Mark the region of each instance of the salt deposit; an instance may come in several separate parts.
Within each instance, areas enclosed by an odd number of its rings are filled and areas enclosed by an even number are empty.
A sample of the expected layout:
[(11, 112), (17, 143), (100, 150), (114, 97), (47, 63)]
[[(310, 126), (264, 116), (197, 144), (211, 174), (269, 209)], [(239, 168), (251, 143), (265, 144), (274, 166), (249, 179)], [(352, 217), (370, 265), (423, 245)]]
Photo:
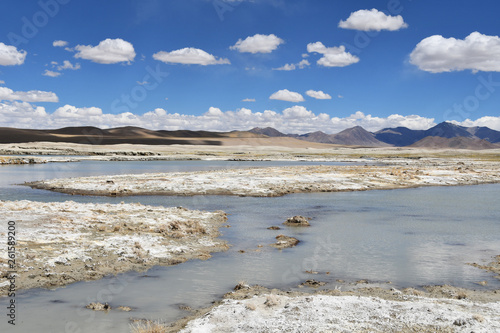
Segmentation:
[[(16, 267), (18, 275), (16, 282), (18, 289), (58, 286), (81, 280), (98, 279), (109, 274), (115, 274), (131, 270), (144, 270), (155, 265), (168, 265), (175, 264), (194, 258), (206, 259), (213, 252), (227, 249), (227, 244), (217, 239), (218, 229), (226, 219), (225, 213), (188, 210), (182, 207), (170, 208), (137, 204), (109, 204), (77, 203), (72, 201), (43, 203), (24, 200), (22, 201), (0, 201), (0, 213), (5, 221), (15, 221), (16, 231)], [(6, 272), (9, 271), (7, 251), (1, 251), (0, 256), (0, 295), (5, 294), (8, 287)], [(3, 222), (0, 226), (0, 237), (6, 239), (8, 224)]]

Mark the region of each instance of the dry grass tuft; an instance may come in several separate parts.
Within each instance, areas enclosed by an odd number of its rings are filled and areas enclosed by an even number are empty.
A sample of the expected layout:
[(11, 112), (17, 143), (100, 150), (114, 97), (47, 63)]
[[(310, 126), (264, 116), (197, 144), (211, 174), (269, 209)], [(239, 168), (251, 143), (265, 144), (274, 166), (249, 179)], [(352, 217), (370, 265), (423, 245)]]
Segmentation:
[(244, 281), (240, 281), (234, 288), (233, 290), (237, 291), (243, 289), (248, 289), (251, 287)]
[(167, 332), (167, 328), (163, 325), (158, 322), (144, 321), (146, 322), (140, 322), (133, 325), (131, 325), (131, 329), (132, 333), (165, 333)]

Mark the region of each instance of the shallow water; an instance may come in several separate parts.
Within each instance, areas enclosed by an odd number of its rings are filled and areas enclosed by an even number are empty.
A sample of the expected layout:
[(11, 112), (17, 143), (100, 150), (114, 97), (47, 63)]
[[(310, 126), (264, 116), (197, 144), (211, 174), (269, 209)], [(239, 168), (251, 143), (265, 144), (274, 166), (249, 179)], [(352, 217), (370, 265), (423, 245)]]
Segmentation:
[[(98, 281), (77, 283), (53, 291), (35, 290), (18, 293), (18, 331), (91, 332), (128, 332), (129, 318), (145, 318), (169, 322), (189, 314), (179, 309), (181, 304), (194, 308), (208, 305), (243, 280), (250, 284), (259, 284), (269, 287), (290, 288), (309, 278), (327, 282), (329, 289), (339, 285), (338, 278), (350, 282), (362, 279), (383, 283), (390, 281), (394, 287), (419, 286), (430, 284), (445, 284), (478, 289), (500, 288), (500, 283), (492, 274), (464, 264), (468, 262), (487, 262), (491, 257), (500, 253), (500, 207), (497, 203), (500, 192), (500, 184), (458, 187), (434, 187), (398, 190), (332, 193), (298, 194), (275, 198), (230, 197), (224, 196), (168, 197), (155, 196), (111, 198), (73, 196), (8, 185), (36, 179), (112, 173), (183, 171), (231, 167), (284, 165), (276, 162), (211, 162), (190, 161), (186, 162), (89, 162), (64, 164), (63, 169), (53, 170), (51, 165), (9, 166), (8, 179), (3, 177), (5, 169), (1, 168), (0, 200), (25, 199), (47, 201), (73, 200), (81, 202), (139, 202), (152, 205), (181, 206), (194, 209), (223, 210), (228, 213), (230, 228), (222, 228), (223, 238), (233, 245), (229, 251), (215, 254), (207, 261), (196, 260), (170, 267), (157, 267), (142, 273), (132, 272)], [(113, 311), (106, 314), (83, 309), (84, 305), (93, 301), (109, 302), (113, 306), (127, 305), (135, 310), (128, 313)], [(302, 240), (297, 247), (280, 251), (268, 246), (280, 232)], [(294, 228), (281, 225), (284, 220), (293, 215), (303, 215), (311, 218), (311, 228)], [(283, 230), (273, 231), (266, 229), (273, 225), (281, 226)], [(5, 309), (7, 299), (0, 299), (0, 308)], [(488, 281), (488, 287), (478, 286), (478, 281)], [(316, 275), (304, 274), (311, 269), (321, 273)], [(0, 331), (6, 326), (6, 320), (0, 320)]]

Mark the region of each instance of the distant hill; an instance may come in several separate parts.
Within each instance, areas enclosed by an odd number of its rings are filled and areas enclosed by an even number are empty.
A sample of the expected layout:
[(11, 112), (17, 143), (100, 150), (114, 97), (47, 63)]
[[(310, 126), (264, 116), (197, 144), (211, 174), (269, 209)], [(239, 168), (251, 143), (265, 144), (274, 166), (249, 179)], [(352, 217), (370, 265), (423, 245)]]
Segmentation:
[(320, 143), (374, 147), (396, 146), (398, 147), (411, 146), (428, 137), (443, 138), (467, 138), (472, 140), (467, 141), (461, 140), (447, 141), (432, 139), (418, 143), (422, 146), (448, 147), (455, 144), (458, 147), (465, 147), (469, 145), (474, 149), (480, 149), (495, 148), (496, 146), (487, 144), (481, 140), (491, 143), (500, 143), (500, 131), (493, 130), (487, 127), (467, 127), (459, 126), (449, 122), (443, 122), (427, 130), (414, 130), (404, 127), (386, 128), (373, 133), (366, 130), (359, 126), (347, 129), (336, 134), (329, 134), (319, 131), (303, 134), (285, 134), (273, 128), (254, 128), (248, 132), (257, 133), (271, 137), (278, 137), (286, 136), (306, 141)]
[(385, 146), (389, 146), (391, 145), (381, 141), (376, 138), (375, 134), (367, 131), (360, 126), (355, 126), (357, 127), (350, 128), (340, 132), (334, 135), (334, 143), (338, 144), (349, 145), (367, 146), (380, 147)]
[(101, 129), (94, 127), (69, 127), (52, 130), (41, 130), (6, 128), (0, 128), (0, 143), (50, 142), (63, 142), (87, 144), (122, 144), (126, 143), (133, 144), (158, 145), (185, 144), (221, 145), (221, 139), (228, 138), (247, 138), (264, 137), (253, 133), (239, 131), (227, 132), (191, 131), (187, 130), (171, 131), (155, 131), (137, 127), (128, 126), (108, 129)]
[(405, 127), (398, 127), (396, 128), (386, 128), (379, 131), (375, 132), (375, 138), (380, 141), (391, 145), (398, 146), (407, 146), (412, 144), (420, 140), (425, 137), (424, 130), (412, 130)]
[(317, 131), (315, 132), (307, 133), (305, 134), (292, 136), (298, 139), (307, 141), (312, 142), (327, 143), (331, 144), (334, 143), (334, 135), (330, 135), (325, 133), (321, 131)]
[(380, 141), (376, 139), (374, 134), (365, 130), (359, 126), (355, 126), (357, 127), (350, 128), (336, 134), (327, 134), (321, 131), (318, 131), (301, 135), (293, 135), (295, 138), (311, 142), (321, 143), (325, 143), (341, 145), (350, 145), (372, 147), (376, 147), (391, 146), (388, 144)]
[(286, 137), (287, 135), (271, 127), (262, 128), (256, 127), (252, 129), (247, 132), (258, 134), (265, 135), (269, 137)]
[(424, 137), (431, 136), (448, 138), (461, 137), (465, 137), (472, 138), (474, 135), (467, 131), (466, 127), (459, 126), (448, 122), (443, 122), (423, 132), (424, 133)]
[(409, 147), (428, 148), (442, 148), (465, 149), (469, 149), (474, 150), (485, 149), (500, 148), (500, 144), (494, 144), (482, 139), (476, 139), (468, 137), (459, 136), (451, 138), (438, 137), (432, 136), (428, 136), (409, 146)]
[(456, 125), (448, 122), (443, 122), (427, 130), (412, 130), (405, 127), (390, 128), (386, 128), (376, 132), (375, 137), (381, 141), (396, 146), (409, 146), (427, 137), (435, 137), (450, 138), (461, 137), (475, 139), (483, 139), (494, 144), (500, 142), (500, 131), (496, 131), (486, 127), (469, 127), (471, 128)]
[(500, 141), (500, 131), (496, 131), (491, 129), (487, 127), (471, 127), (467, 129), (469, 130), (468, 131), (475, 136), (481, 139), (483, 139), (493, 143), (499, 143)]

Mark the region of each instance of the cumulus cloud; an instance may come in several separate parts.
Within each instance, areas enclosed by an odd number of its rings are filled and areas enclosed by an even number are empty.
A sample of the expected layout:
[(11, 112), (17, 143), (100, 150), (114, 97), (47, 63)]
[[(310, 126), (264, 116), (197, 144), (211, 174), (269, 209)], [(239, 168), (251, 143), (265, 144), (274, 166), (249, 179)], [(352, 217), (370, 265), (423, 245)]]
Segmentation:
[(53, 46), (56, 47), (64, 47), (68, 45), (68, 42), (66, 41), (60, 40), (56, 40), (53, 42)]
[(283, 117), (286, 119), (297, 119), (310, 118), (314, 116), (313, 112), (308, 110), (303, 106), (300, 106), (296, 105), (294, 106), (283, 110)]
[(488, 127), (495, 130), (500, 131), (500, 117), (486, 116), (474, 120), (468, 119), (467, 119), (461, 122), (455, 121), (449, 121), (457, 125), (468, 127), (473, 127), (477, 126), (482, 127)]
[(58, 108), (53, 114), (54, 116), (64, 118), (79, 118), (83, 119), (88, 117), (99, 116), (103, 115), (102, 109), (95, 107), (85, 108), (78, 108), (74, 106), (68, 105)]
[(303, 96), (299, 93), (290, 91), (286, 89), (284, 89), (276, 92), (272, 94), (269, 98), (269, 99), (286, 101), (291, 102), (295, 102), (295, 103), (299, 102), (303, 102), (304, 100)]
[(54, 71), (46, 70), (45, 71), (42, 75), (50, 77), (57, 77), (61, 75), (62, 75), (62, 73)]
[(58, 102), (59, 100), (56, 94), (52, 92), (41, 91), (37, 90), (27, 91), (29, 92), (18, 91), (16, 92), (6, 87), (0, 87), (0, 101), (11, 101), (34, 102)]
[[(104, 128), (126, 126), (136, 126), (156, 130), (179, 130), (183, 129), (219, 131), (246, 130), (256, 127), (273, 127), (284, 133), (306, 133), (320, 130), (326, 133), (337, 133), (347, 128), (361, 126), (370, 131), (376, 131), (383, 128), (403, 126), (413, 129), (427, 129), (435, 125), (434, 119), (413, 115), (405, 116), (394, 114), (384, 118), (367, 115), (359, 111), (347, 117), (331, 117), (324, 113), (316, 114), (302, 106), (296, 105), (285, 109), (281, 112), (266, 110), (262, 112), (254, 112), (246, 107), (232, 111), (223, 111), (216, 107), (210, 107), (208, 111), (199, 116), (172, 113), (160, 108), (138, 115), (128, 112), (117, 114), (108, 114), (95, 107), (79, 107), (68, 105), (58, 108), (54, 113), (47, 113), (43, 107), (38, 107), (26, 102), (0, 102), (0, 126), (27, 128), (59, 128), (67, 126), (93, 126)], [(500, 131), (500, 117), (484, 117), (473, 122), (468, 120), (460, 124), (468, 126), (485, 124)]]
[(243, 40), (239, 39), (236, 44), (230, 47), (231, 50), (238, 50), (239, 52), (252, 53), (252, 54), (259, 53), (270, 53), (278, 48), (279, 45), (285, 43), (282, 39), (273, 34), (267, 35), (257, 34), (253, 36), (250, 36)]
[(387, 15), (374, 8), (370, 10), (359, 10), (350, 14), (349, 18), (345, 21), (341, 20), (338, 25), (340, 28), (367, 31), (379, 31), (383, 30), (396, 31), (408, 27), (408, 24), (404, 22), (403, 17), (399, 15), (397, 16), (393, 16)]
[(273, 70), (291, 71), (297, 69), (297, 68), (302, 69), (310, 65), (309, 61), (305, 59), (303, 59), (303, 60), (296, 64), (285, 64), (284, 66), (277, 68), (273, 68)]
[(257, 100), (253, 98), (246, 98), (241, 101), (246, 102), (254, 102)]
[(343, 67), (359, 62), (359, 58), (346, 51), (344, 46), (334, 47), (326, 47), (323, 43), (319, 42), (309, 43), (307, 46), (307, 51), (310, 53), (318, 53), (324, 56), (317, 61), (317, 65), (328, 67)]
[(73, 70), (77, 70), (81, 68), (81, 65), (78, 63), (77, 63), (73, 65), (70, 61), (66, 60), (63, 63), (63, 65), (60, 65), (56, 68), (59, 70), (64, 70), (68, 69)]
[(436, 35), (425, 38), (417, 45), (410, 55), (410, 63), (419, 67), (421, 70), (433, 73), (468, 70), (469, 69), (474, 72), (481, 71), (500, 71), (500, 38), (497, 36), (492, 36), (484, 35), (478, 32), (473, 32), (463, 40), (452, 38), (445, 38), (440, 35)]
[(16, 47), (14, 46), (7, 45), (3, 43), (0, 42), (0, 65), (5, 66), (7, 66), (20, 65), (24, 63), (27, 53), (26, 51), (22, 50), (18, 51)]
[(200, 49), (190, 47), (169, 52), (161, 51), (153, 55), (153, 59), (168, 63), (191, 64), (203, 65), (204, 66), (209, 65), (226, 64), (230, 64), (229, 60), (225, 58), (218, 58)]
[(204, 114), (204, 116), (209, 117), (219, 117), (224, 114), (223, 113), (219, 108), (214, 107), (210, 107), (208, 111)]
[(7, 127), (30, 128), (44, 128), (48, 126), (46, 122), (50, 122), (48, 115), (43, 107), (37, 107), (25, 102), (19, 102), (16, 101), (12, 102), (0, 102), (0, 126)]
[(134, 60), (136, 54), (132, 44), (119, 38), (117, 39), (107, 39), (100, 42), (97, 46), (85, 45), (78, 45), (74, 48), (77, 52), (74, 58), (80, 58), (93, 61), (93, 62), (103, 64), (112, 64), (124, 62), (129, 63)]
[(316, 99), (332, 99), (332, 97), (328, 94), (327, 94), (322, 91), (319, 91), (309, 90), (305, 93), (309, 96)]
[(0, 79), (0, 84), (5, 84), (5, 81), (1, 80)]

